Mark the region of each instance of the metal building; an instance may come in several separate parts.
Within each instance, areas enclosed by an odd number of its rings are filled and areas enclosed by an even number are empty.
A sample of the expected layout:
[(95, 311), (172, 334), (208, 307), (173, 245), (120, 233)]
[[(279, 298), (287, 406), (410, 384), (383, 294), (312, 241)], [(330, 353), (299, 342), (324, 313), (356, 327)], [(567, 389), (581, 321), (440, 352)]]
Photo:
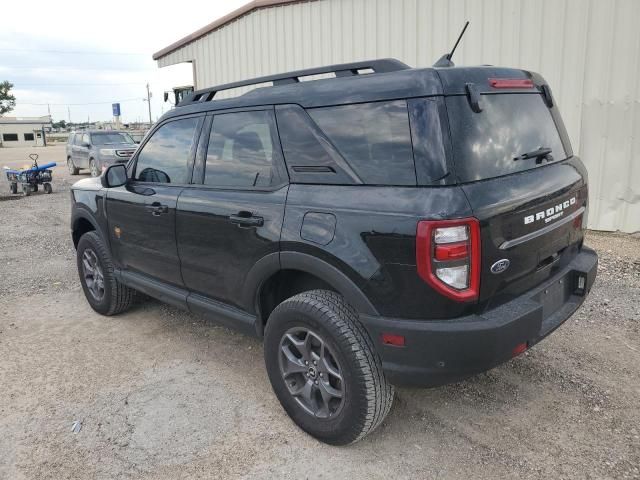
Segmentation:
[(640, 70), (640, 0), (256, 0), (163, 49), (152, 56), (160, 67), (186, 62), (192, 62), (196, 89), (252, 77), (328, 64), (384, 57), (395, 57), (412, 66), (423, 67), (430, 65), (450, 48), (465, 20), (470, 20), (471, 24), (454, 58), (455, 63), (464, 65), (487, 64), (525, 68), (542, 73), (552, 86), (574, 147), (589, 169), (591, 202), (589, 222), (591, 228), (632, 232), (640, 231)]

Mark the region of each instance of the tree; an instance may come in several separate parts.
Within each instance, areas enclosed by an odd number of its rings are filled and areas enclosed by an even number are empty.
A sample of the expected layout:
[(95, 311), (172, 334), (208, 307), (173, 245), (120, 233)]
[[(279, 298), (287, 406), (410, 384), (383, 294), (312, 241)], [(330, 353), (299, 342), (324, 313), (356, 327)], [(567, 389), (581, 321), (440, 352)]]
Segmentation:
[(0, 82), (0, 116), (13, 110), (15, 106), (15, 96), (10, 93), (11, 89), (12, 89), (14, 85), (7, 81)]

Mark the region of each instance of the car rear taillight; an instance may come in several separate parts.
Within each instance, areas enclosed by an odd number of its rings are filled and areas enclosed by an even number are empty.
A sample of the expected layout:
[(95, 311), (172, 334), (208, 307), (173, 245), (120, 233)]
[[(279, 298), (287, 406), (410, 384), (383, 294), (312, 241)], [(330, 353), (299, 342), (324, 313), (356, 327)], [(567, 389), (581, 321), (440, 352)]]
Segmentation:
[(417, 225), (416, 248), (416, 256), (418, 275), (436, 290), (449, 298), (459, 301), (469, 301), (477, 299), (479, 291), (481, 247), (479, 222), (475, 217), (455, 220), (421, 221)]

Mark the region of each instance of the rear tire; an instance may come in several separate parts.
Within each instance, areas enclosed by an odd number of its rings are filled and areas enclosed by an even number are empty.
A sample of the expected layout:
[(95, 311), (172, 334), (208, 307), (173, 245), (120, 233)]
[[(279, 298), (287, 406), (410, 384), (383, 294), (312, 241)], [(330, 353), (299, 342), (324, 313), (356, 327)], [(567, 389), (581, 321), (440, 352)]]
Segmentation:
[(33, 184), (32, 186), (32, 190), (34, 193), (38, 192), (39, 188), (37, 184)]
[(95, 311), (103, 315), (111, 316), (122, 312), (128, 309), (132, 303), (135, 291), (119, 282), (114, 275), (114, 268), (110, 254), (102, 239), (94, 230), (83, 235), (78, 242), (77, 253), (77, 267), (82, 287), (88, 302)]
[(29, 196), (31, 193), (31, 189), (30, 185), (26, 184), (23, 184), (22, 186), (22, 190), (23, 196)]
[[(338, 293), (324, 290), (314, 290), (299, 294), (282, 302), (271, 314), (266, 326), (264, 349), (266, 367), (274, 392), (285, 410), (296, 424), (303, 430), (323, 442), (335, 445), (344, 445), (358, 441), (379, 426), (389, 412), (393, 401), (394, 389), (387, 381), (382, 370), (381, 362), (366, 331), (359, 321), (357, 313)], [(331, 353), (324, 361), (323, 351)]]
[(51, 194), (52, 192), (52, 188), (51, 184), (47, 182), (43, 184), (44, 192), (47, 194)]
[(17, 183), (11, 183), (10, 186), (10, 193), (13, 194), (17, 194), (18, 190), (18, 188)]
[(70, 175), (78, 175), (79, 171), (79, 169), (75, 167), (75, 166), (71, 157), (68, 157), (67, 160), (67, 164), (68, 170)]

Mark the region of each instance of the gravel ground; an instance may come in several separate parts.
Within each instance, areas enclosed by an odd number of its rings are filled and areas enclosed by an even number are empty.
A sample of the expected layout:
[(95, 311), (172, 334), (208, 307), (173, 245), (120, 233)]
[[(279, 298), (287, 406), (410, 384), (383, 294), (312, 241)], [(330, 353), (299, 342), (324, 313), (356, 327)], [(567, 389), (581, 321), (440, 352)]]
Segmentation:
[[(69, 177), (64, 166), (54, 172), (54, 194), (11, 198), (5, 179), (0, 182), (0, 478), (220, 478), (531, 478), (640, 478), (640, 237), (590, 232), (586, 242), (600, 253), (600, 272), (591, 295), (576, 315), (554, 334), (527, 353), (487, 373), (447, 387), (428, 390), (399, 389), (393, 409), (381, 428), (358, 444), (343, 448), (324, 446), (303, 433), (288, 419), (273, 395), (264, 370), (261, 343), (150, 299), (140, 303), (124, 315), (108, 318), (95, 314), (85, 301), (76, 276), (74, 252), (69, 233), (69, 185), (79, 177)], [(27, 149), (0, 149), (0, 165), (19, 166), (26, 163)], [(64, 147), (38, 148), (42, 160), (64, 161)], [(72, 433), (73, 421), (81, 421), (81, 430)]]

